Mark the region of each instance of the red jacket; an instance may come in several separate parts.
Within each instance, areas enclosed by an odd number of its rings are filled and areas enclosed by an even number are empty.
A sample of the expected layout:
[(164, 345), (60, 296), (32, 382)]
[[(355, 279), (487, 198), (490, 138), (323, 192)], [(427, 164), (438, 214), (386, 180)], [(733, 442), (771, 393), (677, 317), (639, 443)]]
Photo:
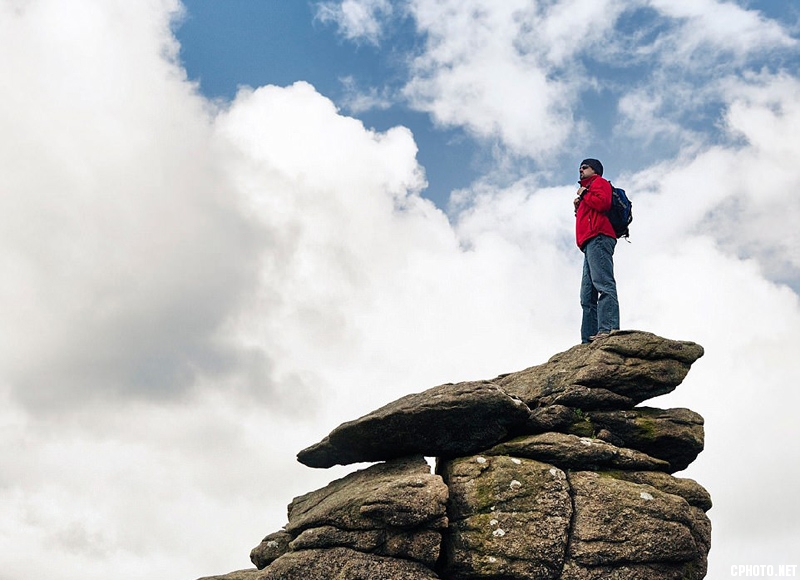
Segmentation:
[(588, 240), (599, 235), (606, 235), (616, 239), (616, 234), (606, 214), (611, 207), (612, 199), (611, 184), (601, 176), (596, 175), (580, 180), (580, 185), (587, 188), (582, 195), (576, 213), (576, 240), (578, 247), (582, 249)]

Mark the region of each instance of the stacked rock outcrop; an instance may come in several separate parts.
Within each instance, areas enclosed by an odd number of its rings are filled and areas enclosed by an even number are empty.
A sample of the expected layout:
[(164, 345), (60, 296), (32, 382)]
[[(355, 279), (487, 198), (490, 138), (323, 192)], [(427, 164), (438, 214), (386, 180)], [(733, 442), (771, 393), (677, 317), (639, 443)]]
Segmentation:
[[(380, 462), (291, 501), (286, 527), (266, 537), (250, 554), (256, 568), (213, 578), (232, 580), (449, 580), (598, 580), (699, 579), (705, 577), (711, 527), (706, 512), (711, 508), (711, 496), (695, 481), (671, 475), (687, 467), (703, 448), (703, 418), (690, 410), (638, 407), (644, 400), (675, 390), (704, 350), (693, 342), (669, 340), (640, 331), (617, 331), (608, 337), (555, 355), (546, 363), (491, 380), (442, 385), (400, 399), (361, 418), (338, 426), (326, 439), (298, 453), (299, 461), (313, 468), (360, 462)], [(425, 458), (437, 458), (434, 474)]]

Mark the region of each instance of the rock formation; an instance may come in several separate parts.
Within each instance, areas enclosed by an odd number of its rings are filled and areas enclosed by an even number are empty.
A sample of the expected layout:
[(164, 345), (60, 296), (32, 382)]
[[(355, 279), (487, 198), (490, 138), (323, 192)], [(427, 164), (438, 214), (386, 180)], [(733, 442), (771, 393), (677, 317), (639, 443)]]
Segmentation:
[[(701, 579), (705, 576), (711, 529), (706, 513), (711, 507), (711, 496), (695, 481), (670, 475), (687, 467), (703, 448), (703, 418), (690, 410), (637, 407), (640, 402), (676, 389), (704, 349), (693, 342), (669, 340), (640, 331), (616, 331), (608, 337), (553, 356), (549, 362), (491, 380), (442, 385), (400, 399), (365, 416), (336, 427), (326, 439), (298, 453), (299, 461), (313, 468), (360, 462), (380, 462), (291, 501), (286, 527), (266, 537), (250, 554), (255, 568), (206, 579), (229, 580), (600, 580)], [(436, 458), (435, 474), (424, 458)]]

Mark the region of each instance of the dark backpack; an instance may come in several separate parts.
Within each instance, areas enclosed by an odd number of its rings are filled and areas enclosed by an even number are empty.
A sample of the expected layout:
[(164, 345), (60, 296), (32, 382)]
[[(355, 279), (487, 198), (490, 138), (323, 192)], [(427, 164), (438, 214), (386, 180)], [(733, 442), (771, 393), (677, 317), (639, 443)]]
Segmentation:
[(633, 219), (632, 212), (632, 204), (623, 189), (617, 188), (612, 185), (612, 206), (606, 214), (618, 238), (622, 237), (629, 238), (629, 226)]

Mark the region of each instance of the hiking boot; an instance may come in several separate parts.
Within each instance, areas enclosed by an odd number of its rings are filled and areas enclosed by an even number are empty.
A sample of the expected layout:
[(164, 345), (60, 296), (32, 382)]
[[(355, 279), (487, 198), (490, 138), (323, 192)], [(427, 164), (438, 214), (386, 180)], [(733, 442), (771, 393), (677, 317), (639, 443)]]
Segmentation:
[(589, 341), (592, 342), (601, 339), (606, 338), (610, 336), (611, 332), (602, 332), (597, 334), (596, 334), (589, 337)]

